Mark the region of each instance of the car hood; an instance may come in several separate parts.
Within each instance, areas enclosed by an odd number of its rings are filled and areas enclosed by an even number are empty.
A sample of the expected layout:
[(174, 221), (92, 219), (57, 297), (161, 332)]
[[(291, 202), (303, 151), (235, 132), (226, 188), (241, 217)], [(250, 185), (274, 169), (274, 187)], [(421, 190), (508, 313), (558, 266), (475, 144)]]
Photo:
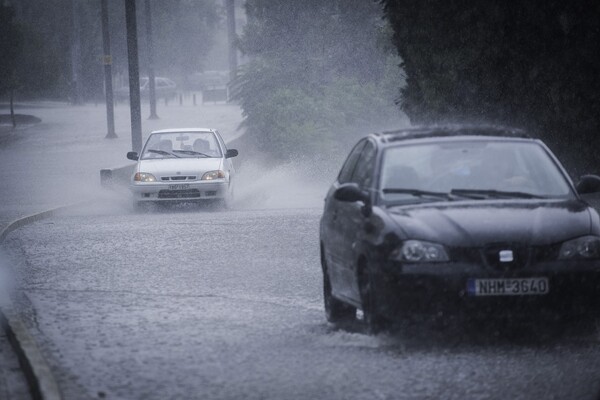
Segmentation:
[(388, 214), (397, 224), (404, 237), (431, 241), (453, 246), (479, 246), (491, 243), (511, 242), (532, 245), (544, 245), (556, 243), (576, 237), (589, 234), (598, 234), (597, 217), (593, 220), (597, 222), (592, 225), (592, 213), (598, 215), (583, 202), (578, 200), (533, 201), (529, 200), (517, 201), (482, 201), (451, 203), (433, 203), (391, 207), (387, 209)]
[(173, 158), (169, 159), (157, 159), (139, 160), (137, 167), (137, 172), (144, 172), (153, 174), (158, 179), (163, 176), (190, 175), (194, 175), (200, 178), (202, 174), (208, 171), (222, 169), (222, 158)]

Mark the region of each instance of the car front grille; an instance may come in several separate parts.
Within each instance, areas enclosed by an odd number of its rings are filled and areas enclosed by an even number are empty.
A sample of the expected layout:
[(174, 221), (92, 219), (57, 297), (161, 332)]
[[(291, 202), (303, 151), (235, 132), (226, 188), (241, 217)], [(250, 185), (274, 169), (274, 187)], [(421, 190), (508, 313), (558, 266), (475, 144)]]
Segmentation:
[(158, 193), (158, 199), (179, 199), (200, 198), (202, 193), (197, 189), (188, 189), (186, 190), (160, 190)]
[[(507, 243), (508, 244), (497, 244), (489, 245), (483, 248), (482, 253), (485, 262), (491, 267), (498, 270), (513, 270), (525, 267), (530, 263), (530, 250), (527, 246), (511, 244)], [(500, 256), (500, 251), (508, 251), (512, 252), (512, 261), (501, 261)]]
[(197, 176), (188, 176), (178, 175), (176, 176), (167, 176), (161, 177), (161, 180), (164, 181), (179, 181), (192, 180), (196, 180), (197, 178)]

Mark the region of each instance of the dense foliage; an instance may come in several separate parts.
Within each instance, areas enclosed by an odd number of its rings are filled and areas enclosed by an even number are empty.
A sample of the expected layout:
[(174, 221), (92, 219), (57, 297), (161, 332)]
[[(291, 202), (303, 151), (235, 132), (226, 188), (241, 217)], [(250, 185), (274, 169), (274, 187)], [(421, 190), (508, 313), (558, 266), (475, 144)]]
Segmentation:
[[(20, 0), (14, 3), (17, 21), (22, 28), (24, 48), (17, 62), (19, 67), (20, 94), (31, 97), (71, 98), (75, 88), (72, 81), (75, 72), (78, 76), (79, 97), (86, 99), (101, 99), (103, 95), (102, 43), (100, 9), (100, 0)], [(191, 72), (200, 71), (214, 40), (215, 27), (220, 21), (217, 0), (151, 0), (155, 48), (154, 58), (156, 75), (169, 77), (182, 82)], [(109, 13), (113, 68), (117, 86), (126, 84), (127, 70), (127, 51), (124, 1), (109, 1), (108, 6)], [(147, 61), (145, 27), (144, 1), (137, 0), (138, 25), (138, 40), (141, 74), (146, 74)], [(78, 47), (81, 51), (73, 53), (73, 49)]]
[(398, 113), (393, 104), (401, 78), (397, 65), (399, 61), (395, 55), (389, 39), (391, 34), (384, 23), (381, 6), (375, 2), (360, 0), (313, 0), (297, 1), (249, 0), (246, 4), (248, 23), (240, 40), (240, 47), (243, 53), (250, 57), (250, 62), (241, 68), (239, 97), (245, 114), (249, 135), (253, 136), (263, 149), (285, 160), (296, 156), (334, 148), (342, 135), (362, 134), (398, 120)]
[(17, 65), (16, 61), (17, 57), (21, 52), (23, 43), (22, 37), (22, 33), (14, 21), (15, 12), (13, 8), (7, 5), (0, 4), (0, 94), (13, 90), (17, 84)]
[(600, 173), (596, 154), (600, 145), (600, 22), (600, 3), (590, 0), (534, 0), (516, 1), (494, 0), (383, 0), (387, 17), (394, 29), (394, 42), (402, 59), (408, 82), (399, 100), (402, 108), (414, 122), (490, 122), (527, 128), (547, 141), (566, 163), (573, 174), (586, 170)]

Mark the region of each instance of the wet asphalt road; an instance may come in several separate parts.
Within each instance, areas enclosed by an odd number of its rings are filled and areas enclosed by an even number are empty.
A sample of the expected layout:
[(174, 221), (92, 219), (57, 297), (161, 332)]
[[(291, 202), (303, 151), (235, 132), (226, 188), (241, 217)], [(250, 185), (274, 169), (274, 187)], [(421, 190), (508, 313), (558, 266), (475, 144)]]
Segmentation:
[(500, 328), (480, 332), (455, 326), (439, 331), (440, 327), (412, 327), (407, 330), (370, 337), (363, 333), (359, 322), (341, 331), (326, 323), (322, 312), (321, 279), (318, 255), (318, 225), (320, 208), (299, 209), (214, 211), (194, 208), (162, 209), (150, 214), (130, 214), (125, 206), (107, 207), (88, 207), (19, 229), (9, 236), (5, 246), (17, 271), (19, 303), (26, 319), (54, 370), (66, 399), (465, 399), (596, 399), (600, 389), (600, 340), (594, 335), (554, 337), (538, 340), (533, 332), (515, 335)]

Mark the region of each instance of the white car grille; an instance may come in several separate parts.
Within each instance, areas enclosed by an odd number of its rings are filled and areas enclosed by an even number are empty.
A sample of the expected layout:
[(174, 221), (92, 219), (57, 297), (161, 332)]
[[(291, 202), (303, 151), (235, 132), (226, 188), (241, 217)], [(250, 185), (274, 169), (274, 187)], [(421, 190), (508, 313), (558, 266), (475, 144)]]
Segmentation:
[(197, 176), (191, 176), (178, 175), (174, 176), (165, 176), (161, 177), (161, 180), (164, 181), (187, 181), (196, 180), (197, 178)]

